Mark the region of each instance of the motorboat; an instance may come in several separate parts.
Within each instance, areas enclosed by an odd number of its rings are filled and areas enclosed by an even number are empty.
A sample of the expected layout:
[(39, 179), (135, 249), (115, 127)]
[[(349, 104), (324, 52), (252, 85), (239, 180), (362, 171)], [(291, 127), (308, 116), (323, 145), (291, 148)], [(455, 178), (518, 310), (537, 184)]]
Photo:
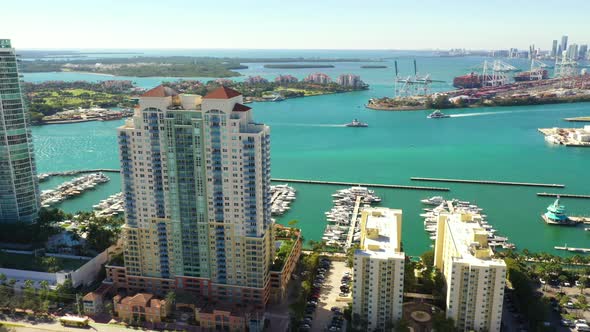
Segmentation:
[(361, 122), (354, 118), (352, 122), (345, 125), (347, 127), (368, 127), (368, 124), (366, 123)]
[(449, 118), (450, 116), (443, 113), (439, 110), (435, 110), (435, 111), (428, 115), (427, 117), (428, 119), (432, 119)]

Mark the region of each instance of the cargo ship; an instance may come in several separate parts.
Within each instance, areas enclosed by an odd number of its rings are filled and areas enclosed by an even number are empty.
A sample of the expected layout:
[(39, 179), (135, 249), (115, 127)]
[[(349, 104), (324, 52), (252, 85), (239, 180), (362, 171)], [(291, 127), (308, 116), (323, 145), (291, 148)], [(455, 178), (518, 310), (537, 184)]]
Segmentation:
[(548, 70), (541, 70), (539, 71), (526, 71), (518, 73), (514, 76), (514, 80), (517, 82), (526, 81), (533, 81), (543, 79), (548, 79)]
[(473, 72), (471, 73), (466, 75), (455, 77), (453, 80), (453, 86), (457, 88), (468, 89), (474, 88), (478, 88), (482, 87), (482, 75)]

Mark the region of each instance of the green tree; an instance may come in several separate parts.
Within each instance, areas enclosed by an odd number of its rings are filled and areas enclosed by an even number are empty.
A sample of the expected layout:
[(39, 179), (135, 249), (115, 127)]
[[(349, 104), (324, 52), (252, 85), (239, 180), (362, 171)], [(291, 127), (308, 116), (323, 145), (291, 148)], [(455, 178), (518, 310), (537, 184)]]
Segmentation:
[(410, 330), (409, 325), (407, 321), (403, 319), (401, 319), (397, 321), (394, 326), (394, 331), (397, 332), (410, 332)]
[(6, 282), (7, 278), (5, 274), (1, 273), (0, 274), (0, 284), (2, 285)]
[(166, 305), (168, 308), (168, 312), (172, 312), (174, 305), (176, 302), (176, 293), (173, 291), (169, 291), (166, 295), (165, 299), (166, 303)]
[(589, 281), (587, 276), (581, 276), (578, 281), (578, 286), (576, 286), (580, 289), (580, 293), (583, 294), (585, 289), (588, 285)]
[(457, 330), (455, 326), (454, 322), (452, 318), (447, 318), (444, 313), (438, 313), (433, 316), (432, 321), (433, 330), (437, 332), (456, 332)]

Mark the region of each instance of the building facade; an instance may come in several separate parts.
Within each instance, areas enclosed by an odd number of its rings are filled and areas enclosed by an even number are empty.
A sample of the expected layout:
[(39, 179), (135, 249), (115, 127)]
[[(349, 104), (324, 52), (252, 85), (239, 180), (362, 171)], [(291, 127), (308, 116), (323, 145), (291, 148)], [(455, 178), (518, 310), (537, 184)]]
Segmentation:
[(443, 273), (446, 284), (446, 315), (454, 320), (457, 328), (461, 331), (498, 332), (501, 326), (503, 301), (506, 276), (506, 266), (503, 260), (493, 258), (493, 253), (488, 244), (488, 233), (478, 222), (479, 216), (465, 213), (455, 213), (439, 215), (435, 249), (435, 266)]
[(113, 274), (117, 280), (126, 279), (126, 285), (116, 284), (116, 288), (161, 294), (171, 289), (192, 292), (203, 298), (213, 298), (219, 302), (264, 308), (270, 296), (270, 267), (273, 255), (272, 224), (270, 209), (270, 128), (254, 122), (250, 108), (244, 105), (242, 95), (236, 91), (222, 87), (203, 97), (192, 95), (179, 95), (170, 88), (159, 86), (141, 96), (134, 117), (118, 130), (126, 215), (124, 269), (117, 267)]
[(32, 222), (37, 219), (40, 203), (38, 183), (29, 118), (20, 84), (20, 79), (15, 49), (11, 47), (10, 40), (0, 39), (0, 222)]
[(145, 322), (158, 323), (168, 316), (170, 307), (165, 300), (159, 299), (152, 294), (138, 293), (133, 296), (123, 297), (119, 295), (114, 296), (113, 301), (113, 308), (119, 318), (126, 322)]
[(357, 315), (367, 323), (367, 330), (372, 331), (376, 329), (383, 330), (390, 324), (397, 322), (402, 316), (403, 290), (405, 256), (402, 251), (401, 244), (402, 211), (397, 209), (379, 208), (369, 208), (362, 211), (361, 230), (360, 248), (354, 252), (353, 287), (352, 293), (353, 301), (352, 312)]

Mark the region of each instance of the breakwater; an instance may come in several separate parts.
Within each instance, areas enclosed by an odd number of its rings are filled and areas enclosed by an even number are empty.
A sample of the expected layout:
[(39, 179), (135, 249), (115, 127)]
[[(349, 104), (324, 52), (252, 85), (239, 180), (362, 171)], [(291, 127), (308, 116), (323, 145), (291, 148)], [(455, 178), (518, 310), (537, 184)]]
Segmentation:
[(573, 198), (586, 199), (590, 199), (590, 195), (574, 194), (554, 193), (541, 192), (536, 194), (538, 195), (536, 196), (549, 197), (558, 197)]
[(348, 186), (359, 186), (379, 188), (402, 189), (416, 190), (439, 191), (450, 191), (449, 188), (436, 187), (414, 186), (391, 184), (385, 184), (365, 183), (353, 182), (331, 181), (316, 180), (298, 179), (276, 178), (271, 178), (271, 181), (278, 182), (294, 183), (315, 184), (329, 185)]
[(543, 187), (562, 188), (566, 186), (562, 184), (552, 184), (538, 183), (518, 182), (504, 181), (482, 180), (473, 180), (457, 179), (435, 178), (415, 177), (411, 177), (411, 181), (419, 181), (442, 182), (460, 183), (477, 184), (502, 185), (517, 186)]

